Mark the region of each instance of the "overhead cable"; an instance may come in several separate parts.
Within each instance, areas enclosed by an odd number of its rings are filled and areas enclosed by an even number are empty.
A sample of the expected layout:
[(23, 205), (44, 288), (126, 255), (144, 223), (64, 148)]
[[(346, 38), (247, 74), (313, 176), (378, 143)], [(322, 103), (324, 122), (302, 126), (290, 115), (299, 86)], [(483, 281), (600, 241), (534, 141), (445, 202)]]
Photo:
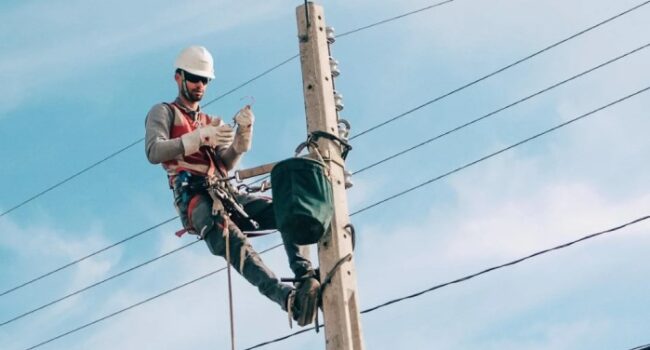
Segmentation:
[(129, 149), (144, 140), (144, 138), (141, 138), (118, 150), (98, 161), (75, 173), (53, 185), (25, 200), (5, 211), (0, 213), (0, 217), (1, 217), (19, 208), (41, 196), (62, 185), (68, 182), (91, 169), (99, 165), (123, 152)]
[(174, 220), (179, 216), (175, 216), (152, 226), (114, 243), (95, 251), (64, 265), (46, 273), (32, 279), (9, 289), (0, 293), (0, 297), (31, 284), (42, 279), (76, 264), (123, 243), (142, 235)]
[[(454, 1), (456, 0), (447, 0), (433, 4), (396, 16), (389, 18), (367, 25), (344, 32), (336, 35), (337, 39), (343, 37), (377, 26), (390, 22), (438, 7)], [(299, 57), (299, 53), (290, 57), (250, 79), (244, 82), (212, 100), (208, 101), (203, 107), (204, 108), (213, 103), (227, 96), (258, 79), (268, 74), (295, 59)]]
[(31, 310), (18, 315), (1, 323), (0, 322), (0, 327), (4, 326), (36, 312), (63, 301), (69, 298), (109, 281), (154, 262), (191, 246), (201, 241), (199, 239), (169, 251), (163, 254), (115, 274), (104, 279), (70, 293), (64, 296), (40, 306)]
[(456, 0), (446, 0), (429, 5), (400, 15), (389, 18), (367, 25), (335, 35), (339, 38), (361, 31), (387, 23), (393, 21), (422, 12), (423, 12), (452, 2)]
[(354, 136), (350, 137), (351, 140), (366, 134), (406, 116), (414, 112), (452, 95), (478, 83), (520, 64), (571, 40), (601, 26), (638, 9), (650, 3), (650, 0), (644, 2), (614, 16), (589, 27), (533, 53), (503, 67), (446, 93), (424, 103), (406, 112), (402, 113), (387, 120), (362, 131)]
[(643, 345), (635, 347), (629, 350), (650, 350), (650, 344), (645, 344), (647, 345)]
[(204, 108), (213, 103), (229, 95), (245, 86), (258, 79), (268, 74), (286, 64), (295, 59), (299, 57), (299, 53), (290, 57), (278, 64), (270, 68), (250, 79), (233, 88), (225, 93), (211, 100), (204, 104), (202, 108)]
[[(391, 300), (370, 308), (365, 309), (360, 312), (362, 314), (368, 313), (388, 306), (397, 303), (420, 296), (427, 293), (455, 284), (461, 283), (496, 270), (515, 265), (538, 256), (566, 248), (572, 245), (610, 233), (620, 230), (624, 228), (641, 222), (650, 219), (650, 214), (609, 229), (587, 235), (583, 237), (551, 248), (545, 249), (515, 260), (499, 265), (487, 268), (483, 270), (451, 281), (433, 286), (424, 290), (406, 296)], [(264, 342), (243, 350), (250, 350), (262, 347), (270, 344), (279, 342), (314, 329), (313, 327), (272, 340)], [(637, 350), (646, 349), (647, 345), (635, 348), (630, 350)]]
[(614, 232), (624, 228), (644, 221), (650, 219), (650, 215), (646, 215), (615, 227), (587, 235), (583, 237), (554, 247), (542, 250), (521, 258), (499, 265), (488, 268), (476, 273), (441, 284), (439, 284), (416, 293), (388, 301), (376, 306), (364, 310), (360, 313), (368, 313), (381, 308), (409, 299), (414, 298), (429, 292), (445, 287), (449, 285), (461, 283), (487, 273), (507, 267), (512, 266), (541, 255), (566, 248), (577, 243), (592, 239), (602, 235)]
[[(134, 141), (128, 145), (83, 169), (63, 180), (38, 193), (0, 214), (1, 217), (21, 207), (37, 198), (58, 187), (86, 172), (123, 152), (144, 141), (144, 137)], [(300, 56), (296, 54), (273, 66), (258, 74), (252, 78), (240, 84), (221, 95), (207, 102), (203, 108), (229, 95), (281, 67)], [(341, 37), (348, 35), (376, 26), (408, 16), (427, 10), (434, 8), (454, 0), (434, 4), (394, 17), (377, 22), (360, 28), (354, 29), (337, 36)]]
[(464, 165), (446, 173), (438, 176), (405, 190), (391, 196), (373, 204), (365, 207), (354, 212), (353, 214), (357, 214), (401, 196), (451, 175), (479, 163), (505, 152), (535, 139), (575, 122), (588, 117), (598, 112), (622, 102), (637, 95), (641, 94), (650, 90), (650, 85), (649, 87), (644, 88), (610, 103), (608, 104), (569, 120), (551, 128), (506, 147)]
[[(355, 175), (409, 152), (441, 138), (449, 135), (471, 125), (488, 118), (544, 93), (554, 89), (571, 81), (581, 77), (606, 66), (649, 47), (649, 43), (616, 57), (598, 65), (539, 91), (518, 100), (501, 108), (452, 129), (415, 145), (364, 167), (353, 172), (352, 175)], [(249, 183), (249, 185), (253, 185), (267, 179), (271, 176), (267, 175)], [(401, 114), (403, 116), (407, 115), (416, 111), (412, 109)]]
[[(141, 305), (149, 302), (170, 293), (189, 285), (193, 284), (197, 282), (213, 275), (226, 269), (226, 266), (203, 275), (192, 280), (162, 292), (156, 295), (124, 308), (102, 317), (93, 321), (61, 334), (35, 345), (28, 348), (25, 350), (31, 350), (42, 346), (73, 333), (110, 318)], [(279, 244), (262, 251), (258, 254), (262, 254), (266, 252), (277, 248), (283, 246), (283, 244)]]
[(583, 72), (529, 95), (505, 106), (454, 128), (417, 144), (383, 159), (366, 166), (352, 173), (352, 175), (355, 175), (381, 164), (432, 142), (449, 135), (471, 125), (488, 118), (528, 100), (549, 91), (562, 85), (615, 62), (621, 59), (647, 48), (650, 47), (650, 43), (649, 43), (642, 46), (617, 57), (609, 60)]

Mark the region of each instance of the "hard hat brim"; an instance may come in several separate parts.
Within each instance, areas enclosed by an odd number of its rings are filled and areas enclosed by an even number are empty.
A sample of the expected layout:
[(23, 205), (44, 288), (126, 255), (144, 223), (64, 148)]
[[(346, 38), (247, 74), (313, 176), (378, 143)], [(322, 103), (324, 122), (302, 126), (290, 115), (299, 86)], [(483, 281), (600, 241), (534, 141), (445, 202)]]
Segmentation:
[(191, 69), (180, 67), (176, 67), (183, 70), (189, 73), (199, 76), (211, 79), (215, 79), (215, 75), (211, 72), (193, 69)]

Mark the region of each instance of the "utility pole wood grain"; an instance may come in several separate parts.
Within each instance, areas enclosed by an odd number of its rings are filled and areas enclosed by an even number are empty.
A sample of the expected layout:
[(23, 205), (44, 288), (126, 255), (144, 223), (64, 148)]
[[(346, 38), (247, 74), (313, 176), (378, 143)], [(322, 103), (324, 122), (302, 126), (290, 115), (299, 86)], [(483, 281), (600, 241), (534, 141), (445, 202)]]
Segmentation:
[[(307, 126), (308, 133), (322, 131), (338, 136), (338, 120), (334, 98), (334, 87), (330, 64), (329, 44), (327, 40), (327, 30), (322, 6), (309, 2), (296, 9)], [(354, 259), (348, 259), (334, 273), (331, 282), (324, 290), (322, 298), (325, 328), (326, 350), (364, 350), (357, 287)], [(323, 157), (330, 169), (333, 193), (334, 214), (330, 231), (323, 236), (318, 245), (321, 281), (334, 269), (336, 264), (352, 252), (352, 237), (345, 227), (350, 223), (344, 175), (344, 160), (341, 156), (341, 148), (337, 143), (329, 139), (321, 137), (317, 142)]]

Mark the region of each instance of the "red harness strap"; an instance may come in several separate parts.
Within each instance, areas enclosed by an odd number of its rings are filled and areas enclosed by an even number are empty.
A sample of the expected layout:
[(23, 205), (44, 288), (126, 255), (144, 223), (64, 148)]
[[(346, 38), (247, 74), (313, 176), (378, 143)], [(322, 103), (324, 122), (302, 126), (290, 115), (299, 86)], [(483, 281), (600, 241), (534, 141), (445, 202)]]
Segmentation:
[[(193, 211), (196, 207), (200, 198), (200, 194), (199, 196), (198, 194), (193, 196), (189, 202), (187, 211), (188, 221), (188, 225), (192, 226), (191, 225), (192, 219), (192, 213)], [(180, 238), (181, 236), (190, 231), (195, 229), (192, 227), (188, 228), (184, 228), (176, 232), (175, 235)]]

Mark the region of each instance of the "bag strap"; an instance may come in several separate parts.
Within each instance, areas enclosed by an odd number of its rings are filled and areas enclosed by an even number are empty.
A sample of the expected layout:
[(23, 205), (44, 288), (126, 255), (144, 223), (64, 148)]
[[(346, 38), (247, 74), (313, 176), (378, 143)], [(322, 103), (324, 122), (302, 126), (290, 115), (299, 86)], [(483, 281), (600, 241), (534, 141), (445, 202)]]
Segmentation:
[(318, 130), (311, 133), (309, 137), (316, 141), (321, 137), (326, 138), (330, 140), (338, 142), (342, 148), (341, 157), (345, 160), (350, 150), (352, 150), (352, 146), (344, 139), (336, 135), (323, 131)]
[(307, 148), (309, 152), (315, 154), (318, 160), (324, 164), (327, 165), (324, 160), (321, 153), (319, 148), (315, 140), (309, 137), (306, 141), (299, 144), (295, 151), (295, 157), (299, 157), (300, 153), (306, 148)]

